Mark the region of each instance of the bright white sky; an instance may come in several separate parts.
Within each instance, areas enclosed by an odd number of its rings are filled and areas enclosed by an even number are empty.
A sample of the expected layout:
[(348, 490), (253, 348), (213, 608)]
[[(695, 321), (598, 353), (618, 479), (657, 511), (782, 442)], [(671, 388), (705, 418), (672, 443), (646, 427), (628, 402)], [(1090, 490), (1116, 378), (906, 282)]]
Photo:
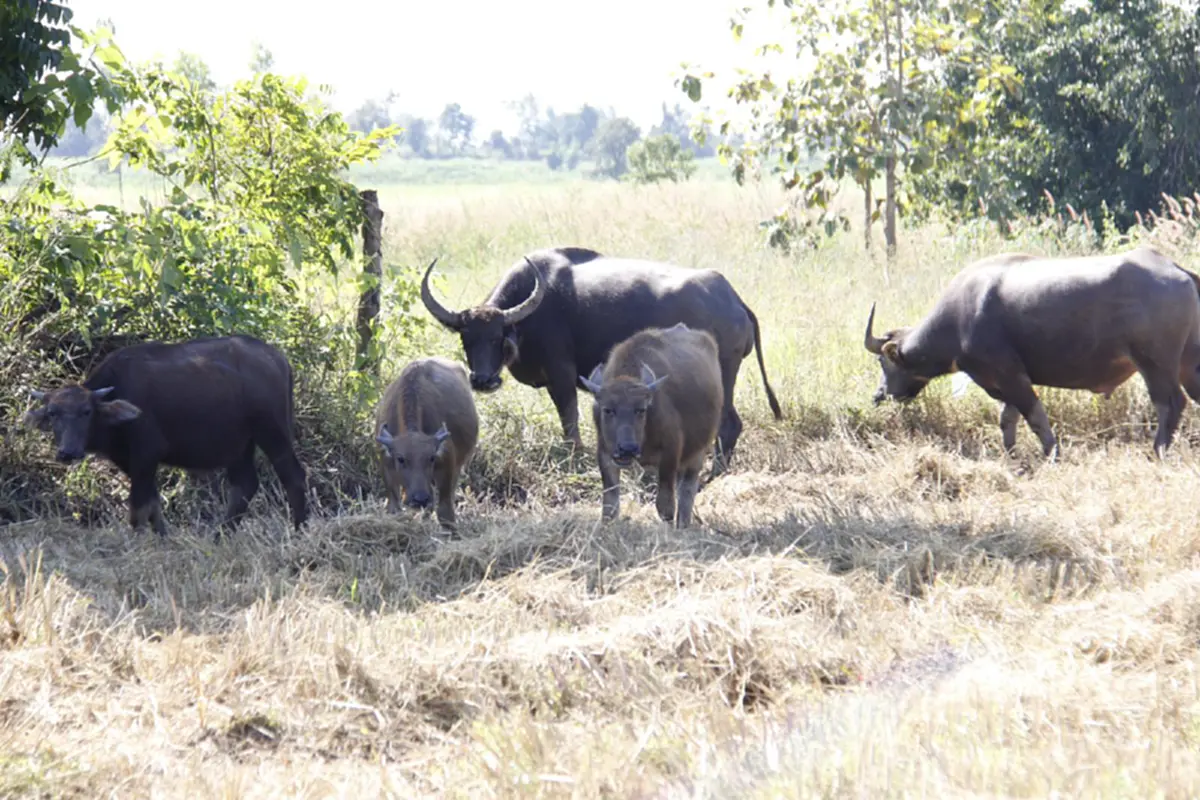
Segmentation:
[[(309, 5), (281, 0), (209, 0), (197, 4), (153, 0), (67, 0), (75, 13), (74, 23), (90, 30), (100, 18), (113, 19), (117, 42), (129, 58), (139, 61), (159, 56), (170, 63), (180, 49), (197, 54), (210, 66), (215, 80), (223, 85), (248, 74), (253, 41), (260, 41), (274, 54), (276, 72), (305, 75), (312, 84), (332, 84), (335, 106), (347, 113), (369, 98), (382, 99), (392, 88), (400, 95), (395, 109), (435, 118), (447, 102), (458, 102), (477, 119), (477, 136), (497, 127), (511, 131), (516, 119), (504, 105), (529, 93), (563, 113), (585, 102), (629, 116), (644, 129), (659, 121), (661, 101), (695, 108), (672, 83), (683, 62), (702, 65), (732, 79), (734, 64), (751, 65), (750, 44), (735, 42), (728, 23), (740, 0), (608, 0), (599, 4), (559, 0), (355, 0), (338, 4)], [(769, 37), (783, 33), (777, 21), (771, 30), (760, 23), (761, 34)], [(705, 103), (724, 100), (724, 91), (706, 93)]]

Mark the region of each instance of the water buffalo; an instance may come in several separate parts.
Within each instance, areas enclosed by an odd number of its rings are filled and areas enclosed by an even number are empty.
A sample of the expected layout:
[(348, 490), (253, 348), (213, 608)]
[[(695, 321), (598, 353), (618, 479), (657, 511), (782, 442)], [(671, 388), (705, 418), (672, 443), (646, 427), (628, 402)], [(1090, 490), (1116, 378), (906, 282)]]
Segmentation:
[(877, 404), (887, 397), (909, 401), (935, 377), (961, 370), (1001, 404), (1000, 425), (1005, 449), (1011, 453), (1015, 444), (1018, 416), (1023, 416), (1049, 456), (1057, 451), (1057, 440), (1033, 385), (1089, 390), (1107, 397), (1136, 371), (1141, 373), (1159, 415), (1154, 450), (1161, 457), (1169, 447), (1187, 401), (1180, 383), (1193, 400), (1200, 401), (1200, 278), (1151, 248), (1141, 247), (1120, 254), (1057, 258), (1010, 253), (982, 259), (967, 266), (950, 281), (932, 312), (918, 326), (887, 331), (881, 338), (873, 335), (874, 304), (868, 319), (864, 347), (878, 357), (884, 375), (874, 399)]
[(444, 528), (453, 529), (455, 524), (454, 497), (460, 474), (472, 458), (478, 438), (479, 422), (466, 369), (463, 365), (443, 358), (431, 357), (411, 361), (386, 391), (377, 410), (375, 426), (376, 440), (381, 446), (381, 462), (389, 498), (387, 507), (394, 512), (400, 508), (402, 490), (409, 507), (427, 509), (432, 503), (432, 486), (436, 485), (438, 497), (437, 516)]
[(619, 470), (637, 461), (644, 466), (657, 466), (658, 482), (656, 505), (660, 517), (681, 527), (689, 526), (703, 462), (717, 435), (725, 401), (717, 342), (710, 332), (691, 329), (681, 323), (669, 329), (646, 329), (617, 344), (605, 365), (597, 365), (591, 376), (580, 381), (594, 396), (593, 419), (598, 433), (597, 454), (603, 487), (602, 518), (609, 521), (619, 514)]
[(444, 326), (459, 333), (470, 370), (472, 389), (490, 392), (501, 386), (500, 372), (505, 366), (517, 381), (536, 388), (547, 387), (558, 412), (565, 436), (580, 447), (576, 383), (607, 357), (613, 346), (642, 329), (684, 323), (693, 328), (709, 331), (717, 340), (724, 395), (723, 417), (714, 454), (714, 475), (723, 470), (743, 427), (734, 405), (734, 386), (742, 360), (755, 350), (769, 403), (776, 420), (782, 418), (780, 407), (766, 376), (757, 318), (720, 272), (685, 268), (651, 261), (606, 257), (590, 249), (568, 247), (531, 252), (511, 268), (481, 305), (461, 311), (449, 311), (432, 296), (428, 279), (437, 259), (426, 270), (420, 291), (426, 308)]
[(149, 342), (124, 347), (108, 355), (82, 384), (70, 384), (51, 391), (31, 391), (42, 404), (26, 413), (26, 423), (53, 434), (59, 462), (72, 463), (92, 452), (112, 462), (130, 479), (130, 525), (136, 530), (149, 519), (158, 535), (167, 535), (156, 478), (159, 463), (195, 471), (226, 468), (230, 489), (224, 524), (233, 529), (260, 486), (254, 462), (256, 446), (268, 456), (287, 493), (295, 527), (299, 529), (307, 517), (305, 471), (294, 453), (294, 379), (290, 363), (278, 349), (254, 337), (238, 335), (173, 343)]

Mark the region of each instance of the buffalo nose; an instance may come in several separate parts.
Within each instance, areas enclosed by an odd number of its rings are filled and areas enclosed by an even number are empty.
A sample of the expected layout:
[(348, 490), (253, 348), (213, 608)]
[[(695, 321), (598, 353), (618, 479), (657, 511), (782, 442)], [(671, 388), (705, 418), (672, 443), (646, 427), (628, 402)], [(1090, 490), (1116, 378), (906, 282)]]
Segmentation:
[(408, 502), (408, 506), (415, 508), (425, 508), (429, 506), (431, 502), (431, 497), (429, 493), (425, 492), (417, 492), (409, 495)]
[(639, 446), (636, 444), (621, 444), (616, 449), (616, 455), (620, 458), (633, 458), (639, 456), (641, 451)]
[(881, 389), (876, 391), (873, 397), (873, 401), (875, 405), (879, 405), (885, 400), (886, 394), (885, 390)]
[(499, 387), (501, 383), (501, 377), (497, 374), (487, 375), (483, 375), (479, 373), (473, 372), (469, 375), (472, 388), (477, 390), (490, 391)]
[(56, 454), (56, 457), (59, 462), (68, 463), (77, 459), (81, 456), (79, 454), (73, 451), (65, 449), (59, 449)]

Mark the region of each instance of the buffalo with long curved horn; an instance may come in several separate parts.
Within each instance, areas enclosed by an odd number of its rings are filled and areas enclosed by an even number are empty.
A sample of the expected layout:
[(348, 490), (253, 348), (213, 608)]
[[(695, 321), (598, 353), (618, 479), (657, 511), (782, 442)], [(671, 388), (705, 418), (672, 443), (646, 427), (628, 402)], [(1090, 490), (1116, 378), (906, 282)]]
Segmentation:
[(768, 402), (777, 420), (783, 418), (781, 408), (767, 380), (757, 319), (722, 274), (714, 270), (698, 270), (644, 260), (606, 257), (591, 249), (566, 247), (532, 252), (520, 259), (499, 282), (481, 305), (458, 311), (448, 310), (434, 299), (428, 289), (429, 265), (422, 286), (422, 300), (435, 319), (460, 335), (474, 391), (491, 392), (501, 385), (500, 373), (505, 367), (516, 381), (537, 388), (547, 388), (559, 414), (565, 436), (579, 446), (577, 389), (580, 380), (606, 359), (614, 346), (647, 327), (669, 328), (681, 323), (693, 329), (710, 331), (718, 343), (725, 401), (713, 473), (722, 472), (743, 427), (733, 403), (733, 389), (741, 362), (756, 351)]
[(433, 295), (429, 285), (429, 278), (438, 259), (435, 257), (425, 271), (421, 284), (421, 298), (424, 304), (434, 318), (449, 329), (456, 331), (461, 329), (463, 323), (461, 312), (447, 310)]
[[(463, 313), (446, 309), (433, 295), (429, 285), (429, 278), (438, 259), (434, 258), (425, 272), (421, 286), (421, 297), (425, 306), (436, 319), (448, 328), (457, 332), (463, 328)], [(534, 267), (534, 289), (526, 299), (513, 308), (501, 309), (504, 325), (514, 325), (526, 318), (535, 311), (545, 295), (545, 283), (537, 278), (536, 267)], [(532, 262), (526, 261), (533, 267)]]
[(873, 322), (877, 305), (873, 303), (870, 310), (865, 334), (864, 345), (867, 351), (873, 354), (878, 355), (882, 353), (882, 349), (887, 339), (874, 336), (873, 331)]
[(946, 286), (930, 313), (915, 326), (891, 329), (882, 340), (873, 335), (871, 317), (863, 344), (877, 358), (882, 376), (873, 400), (912, 400), (938, 376), (961, 372), (1001, 404), (1000, 425), (1005, 451), (1015, 448), (1018, 423), (1023, 417), (1049, 457), (1058, 450), (1058, 442), (1035, 386), (1088, 390), (1106, 397), (1140, 371), (1159, 420), (1153, 449), (1161, 458), (1170, 446), (1188, 398), (1200, 403), (1200, 278), (1151, 247), (1143, 246), (1119, 253), (1071, 257), (1040, 257), (1022, 253), (1006, 253), (969, 263)]

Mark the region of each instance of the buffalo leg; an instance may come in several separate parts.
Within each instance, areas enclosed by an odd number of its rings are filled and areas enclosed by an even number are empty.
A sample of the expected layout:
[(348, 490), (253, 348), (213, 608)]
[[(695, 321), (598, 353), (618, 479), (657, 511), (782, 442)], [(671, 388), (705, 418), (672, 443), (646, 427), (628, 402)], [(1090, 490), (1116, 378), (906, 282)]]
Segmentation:
[(597, 457), (602, 481), (602, 521), (611, 521), (618, 516), (620, 508), (620, 471), (609, 455), (598, 447)]
[(130, 475), (131, 485), (129, 497), (130, 525), (136, 531), (149, 520), (157, 534), (164, 538), (167, 534), (167, 530), (161, 509), (161, 501), (158, 493), (156, 477), (156, 465), (133, 470)]
[(735, 447), (743, 429), (743, 424), (734, 406), (734, 389), (740, 366), (741, 358), (734, 357), (725, 360), (722, 366), (723, 402), (722, 416), (713, 453), (713, 465), (709, 480), (714, 479), (729, 469)]
[(565, 439), (570, 440), (578, 449), (583, 447), (581, 436), (579, 432), (578, 405), (578, 394), (575, 383), (576, 377), (573, 371), (573, 366), (569, 366), (567, 370), (556, 369), (548, 377), (548, 391), (559, 415)]
[(1030, 387), (1029, 394), (1030, 401), (1025, 398), (1016, 402), (1017, 407), (1026, 420), (1031, 430), (1038, 436), (1042, 443), (1044, 455), (1051, 458), (1058, 449), (1057, 440), (1043, 404)]
[(387, 497), (387, 510), (391, 513), (399, 513), (403, 506), (400, 485), (400, 478), (391, 457), (381, 458), (381, 466)]
[(1015, 415), (1009, 411), (1009, 407), (1015, 408), (1025, 419), (1030, 429), (1040, 438), (1045, 456), (1050, 457), (1057, 451), (1057, 441), (1044, 406), (1033, 389), (1028, 377), (1023, 375), (1018, 378), (1009, 378), (1003, 382), (1003, 390), (987, 388), (986, 384), (982, 384), (990, 396), (1006, 405), (1001, 414), (1001, 427), (1006, 449), (1011, 452), (1010, 444), (1015, 447)]
[(656, 500), (656, 506), (659, 516), (668, 523), (674, 523), (676, 514), (676, 499), (677, 465), (660, 463), (658, 471), (658, 484)]
[(710, 476), (710, 480), (718, 477), (729, 469), (735, 446), (744, 427), (737, 410), (730, 403), (724, 412), (713, 451), (713, 464)]
[(295, 454), (291, 451), (272, 462), (274, 468), (281, 481), (285, 486), (292, 517), (294, 528), (298, 531), (307, 519), (308, 515), (306, 496), (306, 473)]
[(1187, 400), (1179, 386), (1177, 376), (1154, 369), (1147, 369), (1142, 372), (1150, 397), (1156, 408), (1158, 419), (1158, 428), (1154, 444), (1155, 452), (1159, 458), (1163, 458), (1171, 444)]
[(232, 531), (246, 512), (251, 501), (259, 489), (259, 480), (254, 462), (255, 446), (251, 441), (243, 454), (227, 468), (227, 479), (229, 483), (229, 495), (224, 522), (227, 528)]
[(305, 491), (306, 473), (296, 456), (288, 432), (266, 428), (271, 432), (261, 438), (257, 443), (267, 456), (285, 489), (291, 511), (294, 528), (298, 531), (307, 519), (306, 489)]
[(1011, 455), (1015, 449), (1017, 432), (1017, 424), (1021, 417), (1021, 413), (1017, 407), (1008, 403), (1004, 403), (1000, 415), (1000, 426), (1002, 434), (1003, 445), (1006, 452)]
[(387, 490), (388, 495), (387, 500), (387, 508), (390, 513), (399, 514), (403, 506), (401, 491), (398, 483), (388, 483)]
[(455, 529), (455, 513), (454, 502), (458, 476), (453, 470), (445, 469), (436, 476), (438, 496), (437, 515), (440, 524), (445, 528), (451, 531)]
[(685, 468), (679, 478), (676, 519), (676, 527), (685, 528), (690, 525), (695, 498), (698, 492), (700, 464)]
[(156, 496), (147, 504), (139, 507), (131, 512), (131, 526), (136, 530), (148, 522), (159, 536), (165, 537), (167, 533), (165, 519), (162, 513), (161, 500)]
[(1005, 405), (1000, 414), (1000, 426), (1004, 441), (1004, 448), (1010, 452), (1016, 444), (1016, 417), (1008, 407), (1015, 408), (1042, 442), (1042, 452), (1049, 458), (1054, 456), (1058, 449), (1058, 441), (1050, 424), (1050, 418), (1033, 387), (1032, 382), (1023, 369), (1019, 372), (1014, 368), (1009, 368), (996, 380), (978, 380), (972, 373), (971, 378), (993, 397)]

